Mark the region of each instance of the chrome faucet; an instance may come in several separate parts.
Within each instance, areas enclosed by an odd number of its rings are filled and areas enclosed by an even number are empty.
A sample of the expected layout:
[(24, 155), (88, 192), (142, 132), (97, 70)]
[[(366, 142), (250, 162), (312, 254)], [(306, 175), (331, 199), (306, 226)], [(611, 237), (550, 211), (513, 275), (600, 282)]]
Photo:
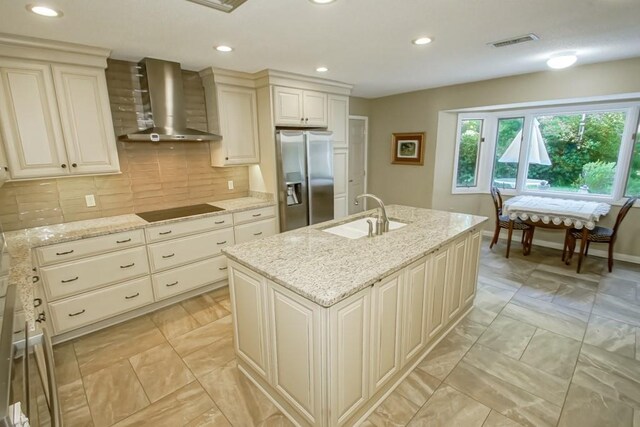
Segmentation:
[(376, 196), (372, 194), (365, 193), (357, 196), (356, 199), (370, 198), (376, 201), (378, 204), (379, 211), (376, 223), (376, 235), (381, 235), (385, 232), (389, 232), (389, 221), (387, 215), (385, 206), (382, 200)]

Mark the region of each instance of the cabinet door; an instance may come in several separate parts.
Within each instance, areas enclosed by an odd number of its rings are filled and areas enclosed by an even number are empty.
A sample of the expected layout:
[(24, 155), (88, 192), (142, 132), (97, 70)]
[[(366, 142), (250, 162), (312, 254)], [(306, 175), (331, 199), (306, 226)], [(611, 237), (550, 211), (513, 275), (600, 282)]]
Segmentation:
[(459, 314), (461, 307), (461, 294), (463, 282), (465, 274), (465, 261), (467, 246), (467, 235), (457, 240), (451, 245), (451, 256), (449, 268), (450, 268), (450, 274), (445, 287), (445, 323), (447, 323)]
[(347, 181), (348, 173), (348, 149), (334, 148), (334, 217), (335, 219), (343, 217), (347, 215), (348, 185)]
[(61, 121), (66, 144), (67, 154), (71, 174), (76, 174), (119, 172), (119, 165), (116, 144), (116, 138), (114, 133), (104, 70), (98, 68), (86, 67), (53, 65), (53, 72)]
[(10, 179), (10, 176), (8, 172), (9, 170), (7, 159), (5, 155), (3, 147), (4, 147), (1, 136), (0, 137), (0, 187), (6, 180)]
[(69, 174), (63, 137), (51, 70), (48, 65), (3, 59), (0, 63), (0, 123), (11, 175), (14, 179), (50, 176), (61, 176)]
[(268, 380), (268, 353), (266, 335), (266, 320), (264, 306), (265, 280), (258, 275), (245, 270), (238, 269), (236, 265), (231, 265), (229, 269), (230, 275), (230, 286), (234, 331), (234, 342), (236, 354), (240, 357), (263, 377)]
[(481, 232), (475, 229), (468, 237), (467, 251), (464, 280), (462, 288), (461, 299), (461, 303), (462, 307), (466, 307), (474, 298), (476, 291), (478, 270), (481, 244)]
[(444, 312), (444, 302), (445, 286), (448, 280), (449, 272), (448, 264), (450, 248), (442, 248), (434, 253), (432, 257), (432, 273), (431, 280), (428, 287), (429, 297), (429, 306), (427, 328), (427, 341), (429, 341), (437, 335), (443, 328), (445, 319)]
[(299, 126), (304, 125), (303, 100), (303, 92), (302, 90), (283, 87), (274, 87), (274, 119), (276, 125), (286, 125)]
[(321, 405), (321, 343), (320, 339), (321, 329), (321, 307), (273, 283), (268, 284), (268, 304), (271, 357), (273, 369), (273, 386), (281, 394), (305, 416), (311, 425), (316, 424), (316, 418)]
[(319, 126), (326, 127), (328, 123), (327, 94), (319, 92), (307, 91), (303, 91), (303, 106), (304, 126)]
[(334, 148), (339, 147), (344, 148), (348, 148), (348, 132), (349, 98), (345, 96), (329, 95), (328, 100), (328, 109), (329, 113), (328, 120), (328, 130), (333, 132), (333, 144)]
[(371, 394), (375, 393), (383, 384), (401, 368), (400, 341), (402, 324), (402, 276), (399, 272), (374, 285), (372, 292), (372, 334), (371, 357), (372, 364), (371, 369)]
[(429, 256), (407, 267), (405, 275), (404, 290), (402, 349), (403, 364), (408, 361), (426, 345), (426, 333), (429, 297), (428, 292), (429, 277), (431, 265), (431, 257)]
[(330, 425), (341, 425), (362, 404), (369, 399), (369, 357), (370, 295), (370, 287), (330, 307), (329, 317), (330, 355), (330, 394), (331, 416)]
[(260, 161), (258, 131), (256, 94), (255, 89), (222, 85), (218, 85), (217, 93), (218, 101), (220, 130), (223, 140), (213, 144), (223, 144), (225, 152), (225, 165), (246, 164), (258, 163)]

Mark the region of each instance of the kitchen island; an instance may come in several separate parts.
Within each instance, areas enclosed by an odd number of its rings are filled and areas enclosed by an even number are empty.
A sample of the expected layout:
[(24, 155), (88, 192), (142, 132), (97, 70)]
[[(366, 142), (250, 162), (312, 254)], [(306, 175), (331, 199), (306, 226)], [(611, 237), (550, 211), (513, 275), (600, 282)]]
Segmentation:
[(235, 347), (239, 368), (255, 383), (293, 420), (300, 425), (329, 426), (351, 425), (365, 418), (469, 311), (475, 295), (482, 226), (485, 217), (393, 205), (386, 208), (389, 218), (407, 225), (378, 236), (353, 239), (325, 232), (327, 228), (350, 222), (375, 213), (371, 211), (224, 249), (229, 261), (229, 276), (234, 326)]

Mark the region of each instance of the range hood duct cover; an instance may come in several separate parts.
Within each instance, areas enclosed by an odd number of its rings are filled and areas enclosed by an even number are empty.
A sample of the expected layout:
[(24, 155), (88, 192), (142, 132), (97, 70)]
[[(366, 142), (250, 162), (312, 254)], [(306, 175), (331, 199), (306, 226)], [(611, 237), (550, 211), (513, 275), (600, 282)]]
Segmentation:
[(140, 71), (140, 83), (142, 91), (142, 97), (145, 123), (153, 123), (153, 126), (144, 130), (120, 136), (121, 140), (133, 142), (186, 141), (205, 141), (220, 140), (221, 136), (188, 128), (187, 125), (181, 67), (179, 63), (149, 58), (145, 58), (139, 63)]

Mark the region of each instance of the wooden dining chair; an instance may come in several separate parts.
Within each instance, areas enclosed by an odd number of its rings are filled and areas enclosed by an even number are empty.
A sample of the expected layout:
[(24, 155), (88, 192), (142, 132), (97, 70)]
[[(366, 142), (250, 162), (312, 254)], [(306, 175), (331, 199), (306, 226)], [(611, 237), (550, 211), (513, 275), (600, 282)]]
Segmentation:
[[(585, 250), (585, 257), (588, 253), (590, 243), (608, 243), (608, 269), (611, 273), (613, 265), (613, 250), (618, 230), (625, 217), (638, 198), (634, 197), (628, 199), (626, 203), (623, 205), (618, 214), (613, 228), (609, 228), (600, 226), (595, 226), (593, 230), (588, 231)], [(575, 250), (577, 240), (583, 238), (582, 230), (574, 229), (567, 230), (566, 243), (568, 253), (566, 257), (566, 263), (569, 264)]]
[(496, 213), (496, 226), (493, 238), (490, 245), (490, 250), (498, 241), (500, 232), (502, 228), (509, 230), (506, 258), (510, 257), (509, 256), (511, 239), (513, 230), (522, 230), (522, 235), (521, 242), (524, 243), (526, 235), (526, 233), (531, 233), (529, 240), (533, 238), (534, 227), (521, 221), (520, 219), (513, 220), (513, 227), (510, 228), (510, 219), (508, 215), (503, 215), (503, 203), (500, 191), (497, 187), (491, 187), (491, 193)]

